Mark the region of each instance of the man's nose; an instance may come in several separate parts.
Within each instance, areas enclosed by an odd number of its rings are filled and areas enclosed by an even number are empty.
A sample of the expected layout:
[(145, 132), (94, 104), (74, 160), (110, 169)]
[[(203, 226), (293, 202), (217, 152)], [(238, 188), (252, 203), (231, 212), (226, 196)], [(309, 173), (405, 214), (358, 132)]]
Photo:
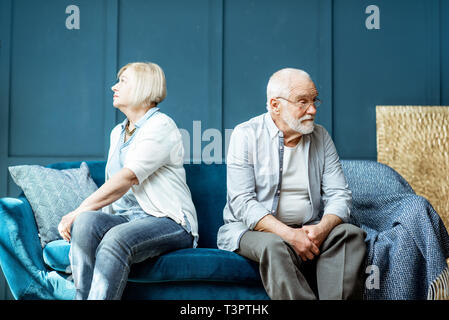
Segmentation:
[(314, 103), (311, 103), (308, 107), (306, 111), (309, 114), (316, 114), (317, 110), (317, 109)]

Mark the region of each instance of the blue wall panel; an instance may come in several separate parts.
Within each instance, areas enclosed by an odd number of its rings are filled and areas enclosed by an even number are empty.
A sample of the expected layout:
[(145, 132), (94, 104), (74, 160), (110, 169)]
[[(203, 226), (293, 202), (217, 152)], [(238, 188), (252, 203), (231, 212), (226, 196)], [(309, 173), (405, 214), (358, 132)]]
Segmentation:
[(375, 105), (439, 105), (439, 60), (440, 56), (439, 47), (438, 1), (421, 0), (417, 1), (375, 1), (380, 9), (380, 30), (368, 30), (365, 26), (365, 20), (368, 16), (364, 10), (373, 1), (347, 0), (336, 0), (334, 6), (334, 63), (334, 138), (341, 158), (363, 158), (376, 159), (376, 132)]
[(103, 109), (104, 65), (103, 61), (104, 51), (105, 17), (104, 3), (100, 1), (77, 1), (82, 17), (80, 30), (68, 30), (65, 26), (65, 20), (68, 15), (64, 14), (69, 1), (47, 0), (33, 1), (13, 0), (11, 64), (10, 127), (9, 156), (103, 156)]
[(9, 130), (9, 106), (10, 78), (10, 54), (11, 14), (11, 0), (2, 0), (0, 3), (0, 197), (5, 196), (8, 177), (8, 172), (7, 168), (8, 160), (8, 150), (9, 140), (8, 136)]
[[(191, 146), (193, 146), (193, 121), (201, 121), (201, 129), (213, 128), (221, 130), (221, 98), (214, 89), (216, 80), (221, 80), (221, 62), (220, 58), (221, 48), (216, 45), (216, 38), (221, 36), (210, 31), (221, 27), (220, 12), (215, 9), (220, 5), (220, 1), (197, 0), (193, 1), (176, 0), (164, 1), (152, 1), (136, 0), (132, 1), (119, 1), (119, 31), (118, 62), (119, 68), (129, 62), (138, 61), (150, 61), (159, 64), (165, 72), (167, 81), (167, 98), (159, 106), (161, 110), (171, 116), (176, 122), (178, 126), (190, 133)], [(124, 117), (121, 112), (117, 110), (117, 117), (120, 122)]]
[(440, 56), (441, 70), (441, 81), (440, 90), (441, 100), (440, 104), (443, 105), (449, 106), (449, 0), (440, 0), (440, 33), (440, 48), (441, 52)]
[[(276, 71), (285, 67), (293, 67), (300, 68), (308, 72), (315, 81), (320, 94), (328, 96), (330, 88), (322, 86), (322, 76), (320, 67), (323, 49), (320, 45), (320, 24), (324, 22), (320, 20), (320, 5), (323, 1), (294, 1), (284, 0), (275, 2), (268, 0), (248, 1), (231, 0), (225, 1), (224, 12), (224, 81), (223, 85), (224, 111), (224, 128), (234, 128), (237, 124), (262, 113), (266, 112), (266, 87), (269, 77)], [(322, 109), (318, 114), (317, 121), (323, 123), (326, 127), (330, 127), (330, 117), (325, 117), (331, 113), (330, 102), (323, 99), (325, 103)]]

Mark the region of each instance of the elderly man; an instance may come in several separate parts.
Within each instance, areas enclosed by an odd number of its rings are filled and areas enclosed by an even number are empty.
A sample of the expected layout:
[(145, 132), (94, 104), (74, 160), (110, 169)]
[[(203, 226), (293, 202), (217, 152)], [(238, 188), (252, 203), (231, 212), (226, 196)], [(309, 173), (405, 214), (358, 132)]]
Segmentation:
[(220, 249), (232, 251), (259, 263), (259, 270), (264, 287), (270, 299), (353, 299), (362, 298), (363, 286), (363, 270), (366, 248), (364, 241), (366, 234), (362, 229), (348, 223), (352, 198), (334, 145), (327, 131), (321, 126), (313, 123), (320, 102), (317, 90), (309, 75), (301, 70), (288, 68), (277, 71), (270, 77), (267, 87), (267, 112), (237, 126), (232, 133), (227, 156), (227, 203), (224, 209), (224, 225), (219, 229), (217, 244)]

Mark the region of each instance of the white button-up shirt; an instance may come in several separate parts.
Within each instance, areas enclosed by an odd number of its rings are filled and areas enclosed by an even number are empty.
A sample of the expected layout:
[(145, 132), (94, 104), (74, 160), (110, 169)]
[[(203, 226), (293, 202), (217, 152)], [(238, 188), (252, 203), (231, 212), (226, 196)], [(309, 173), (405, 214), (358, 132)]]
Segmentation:
[[(184, 150), (181, 133), (172, 119), (163, 113), (156, 112), (144, 122), (134, 134), (134, 141), (130, 144), (125, 157), (123, 167), (132, 170), (140, 183), (132, 186), (133, 193), (140, 207), (147, 213), (159, 217), (167, 216), (184, 227), (189, 227), (194, 238), (194, 247), (198, 240), (198, 227), (196, 211), (191, 198), (191, 194), (186, 182), (186, 176), (183, 161)], [(104, 178), (108, 181), (108, 165), (121, 134), (122, 124), (118, 124), (111, 132), (109, 155)], [(103, 208), (104, 212), (113, 213), (112, 206), (110, 205)]]
[[(253, 230), (256, 225), (265, 215), (270, 214), (276, 216), (280, 195), (282, 179), (284, 143), (283, 133), (279, 130), (268, 112), (238, 125), (234, 130), (231, 136), (227, 157), (227, 202), (223, 212), (224, 224), (219, 230), (217, 238), (217, 244), (218, 248), (231, 251), (238, 249), (241, 236), (248, 230)], [(322, 214), (335, 214), (344, 221), (348, 223), (352, 199), (352, 194), (345, 179), (336, 149), (329, 134), (322, 126), (315, 124), (315, 130), (310, 134), (304, 135), (304, 155), (309, 181), (308, 191), (312, 207), (309, 216), (305, 217), (304, 224), (319, 223)], [(319, 207), (322, 200), (324, 208)]]

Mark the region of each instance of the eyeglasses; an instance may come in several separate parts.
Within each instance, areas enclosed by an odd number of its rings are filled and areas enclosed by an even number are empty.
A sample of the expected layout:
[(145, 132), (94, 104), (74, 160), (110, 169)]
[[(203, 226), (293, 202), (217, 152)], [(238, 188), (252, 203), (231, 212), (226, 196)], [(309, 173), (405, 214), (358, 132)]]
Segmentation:
[(313, 104), (315, 108), (317, 108), (321, 105), (322, 101), (320, 99), (316, 98), (312, 101), (310, 102), (304, 102), (300, 101), (298, 102), (294, 102), (285, 98), (281, 97), (276, 97), (276, 99), (282, 99), (290, 103), (299, 107), (300, 109), (305, 110)]

